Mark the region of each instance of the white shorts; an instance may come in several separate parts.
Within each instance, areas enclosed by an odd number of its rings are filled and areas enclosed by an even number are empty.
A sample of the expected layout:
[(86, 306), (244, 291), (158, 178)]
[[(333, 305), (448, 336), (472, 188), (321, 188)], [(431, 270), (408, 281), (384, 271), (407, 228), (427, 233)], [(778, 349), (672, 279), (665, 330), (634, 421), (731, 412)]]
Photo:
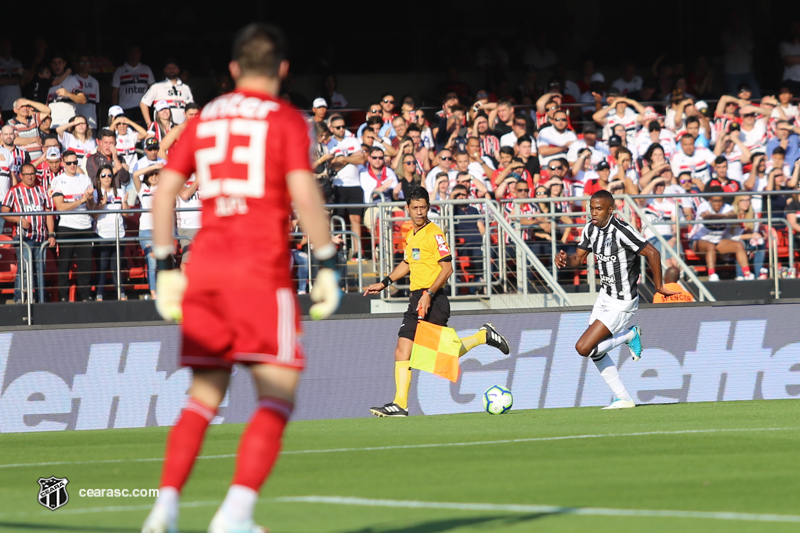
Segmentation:
[(613, 336), (625, 329), (637, 310), (639, 301), (638, 296), (634, 299), (628, 301), (615, 299), (609, 296), (604, 292), (600, 292), (589, 319), (590, 326), (596, 319), (605, 325)]

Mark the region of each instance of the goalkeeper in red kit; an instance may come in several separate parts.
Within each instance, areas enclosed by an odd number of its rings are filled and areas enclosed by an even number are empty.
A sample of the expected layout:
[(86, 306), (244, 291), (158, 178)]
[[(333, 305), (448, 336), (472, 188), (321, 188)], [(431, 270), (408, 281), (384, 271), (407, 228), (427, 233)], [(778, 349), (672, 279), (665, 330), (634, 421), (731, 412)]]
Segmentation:
[[(250, 366), (259, 402), (242, 436), (232, 483), (208, 530), (214, 533), (265, 531), (254, 523), (253, 513), (258, 494), (278, 456), (283, 431), (293, 409), (295, 394), (305, 360), (299, 340), (300, 320), (291, 274), (288, 223), (292, 203), (322, 265), (312, 291), (312, 319), (327, 318), (338, 307), (340, 295), (335, 267), (336, 248), (331, 241), (328, 218), (309, 162), (310, 136), (304, 117), (289, 103), (276, 97), (288, 70), (283, 36), (278, 28), (255, 23), (241, 30), (234, 43), (230, 70), (236, 89), (210, 102), (188, 126), (162, 172), (152, 211), (154, 222), (154, 252), (158, 261), (157, 308), (164, 318), (182, 321), (181, 364), (194, 370), (189, 400), (168, 437), (159, 495), (142, 529), (144, 533), (176, 532), (180, 493), (190, 474), (207, 429), (225, 395), (234, 362)], [(202, 226), (193, 243), (193, 256), (184, 276), (172, 263), (174, 199), (192, 173), (197, 177), (203, 204)]]

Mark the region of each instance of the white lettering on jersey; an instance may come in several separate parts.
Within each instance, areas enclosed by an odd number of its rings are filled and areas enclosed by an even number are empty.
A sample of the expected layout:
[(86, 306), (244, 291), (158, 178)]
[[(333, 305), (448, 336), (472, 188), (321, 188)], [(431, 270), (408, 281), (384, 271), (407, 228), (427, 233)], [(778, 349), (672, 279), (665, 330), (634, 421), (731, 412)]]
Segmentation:
[[(235, 118), (230, 120), (216, 120), (199, 124), (197, 130), (197, 139), (215, 138), (214, 147), (203, 148), (196, 151), (196, 175), (204, 198), (214, 198), (222, 195), (239, 199), (235, 202), (222, 205), (217, 201), (218, 215), (225, 216), (246, 212), (247, 208), (245, 198), (263, 198), (265, 191), (265, 149), (269, 124), (263, 121)], [(232, 147), (230, 159), (232, 163), (246, 166), (246, 179), (240, 179), (227, 176), (213, 176), (212, 166), (224, 163), (227, 155), (231, 136), (248, 138), (247, 145), (236, 145)]]

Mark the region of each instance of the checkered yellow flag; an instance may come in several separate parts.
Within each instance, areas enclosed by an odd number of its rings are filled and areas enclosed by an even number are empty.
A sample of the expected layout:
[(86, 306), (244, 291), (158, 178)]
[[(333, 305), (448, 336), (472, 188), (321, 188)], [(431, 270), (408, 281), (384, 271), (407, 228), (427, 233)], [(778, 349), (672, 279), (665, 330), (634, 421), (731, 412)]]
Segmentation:
[(459, 357), (462, 347), (462, 343), (455, 330), (451, 328), (435, 325), (420, 319), (418, 323), (411, 355), (410, 366), (445, 378), (453, 382), (457, 382), (459, 375)]

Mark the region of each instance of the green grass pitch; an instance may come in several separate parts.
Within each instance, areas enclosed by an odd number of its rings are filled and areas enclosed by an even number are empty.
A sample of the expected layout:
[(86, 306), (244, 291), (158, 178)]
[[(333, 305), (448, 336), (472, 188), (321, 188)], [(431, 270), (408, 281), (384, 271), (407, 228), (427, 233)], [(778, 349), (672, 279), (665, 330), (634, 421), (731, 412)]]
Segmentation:
[[(630, 410), (610, 411), (588, 408), (513, 411), (503, 416), (480, 414), (411, 417), (407, 419), (364, 419), (297, 422), (290, 425), (284, 440), (284, 451), (257, 507), (256, 519), (275, 533), (524, 532), (767, 532), (800, 532), (800, 402), (788, 400), (642, 406)], [(110, 488), (157, 488), (167, 428), (0, 435), (0, 531), (109, 532), (138, 532), (152, 498), (80, 498), (79, 489)], [(230, 481), (241, 425), (212, 426), (183, 498), (180, 523), (182, 532), (204, 532)], [(53, 513), (37, 503), (38, 477), (68, 477), (69, 503)]]

